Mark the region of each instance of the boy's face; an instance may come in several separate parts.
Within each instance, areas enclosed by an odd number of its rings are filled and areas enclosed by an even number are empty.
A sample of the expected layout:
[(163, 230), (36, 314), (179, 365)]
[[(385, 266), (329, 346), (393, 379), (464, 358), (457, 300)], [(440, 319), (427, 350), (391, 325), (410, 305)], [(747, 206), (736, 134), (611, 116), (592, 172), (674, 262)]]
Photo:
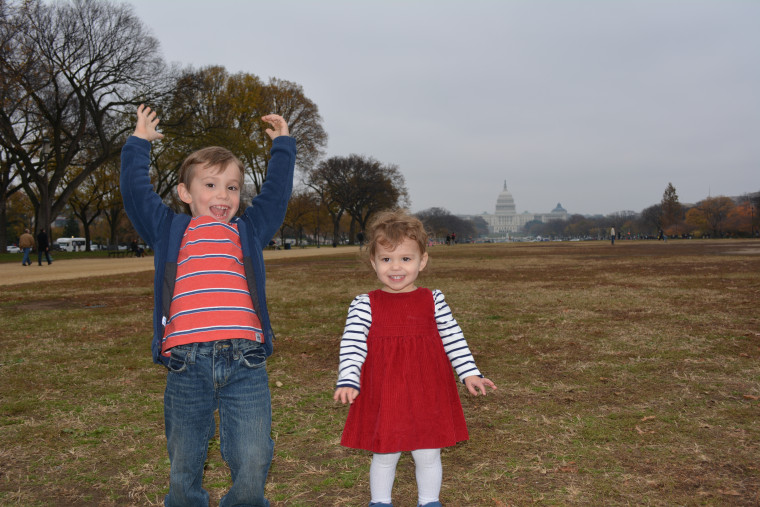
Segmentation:
[(228, 223), (237, 213), (240, 203), (240, 190), (242, 185), (240, 171), (236, 164), (231, 162), (224, 169), (220, 171), (218, 167), (197, 167), (193, 168), (194, 173), (189, 186), (181, 182), (177, 188), (180, 199), (189, 205), (193, 217), (202, 216), (209, 216), (221, 222)]
[(414, 284), (419, 273), (425, 268), (428, 257), (427, 253), (421, 254), (419, 246), (416, 241), (406, 237), (403, 242), (391, 249), (381, 244), (377, 244), (375, 254), (370, 260), (379, 280), (384, 284), (383, 290), (387, 292), (411, 292), (417, 288)]

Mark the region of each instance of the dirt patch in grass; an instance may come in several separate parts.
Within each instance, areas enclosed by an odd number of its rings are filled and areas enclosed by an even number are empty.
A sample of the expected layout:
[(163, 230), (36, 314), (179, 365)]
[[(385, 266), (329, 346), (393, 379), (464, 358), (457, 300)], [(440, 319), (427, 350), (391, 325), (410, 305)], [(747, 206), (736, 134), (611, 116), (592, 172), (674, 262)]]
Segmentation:
[[(523, 244), (434, 247), (420, 285), (443, 290), (482, 369), (500, 388), (484, 399), (460, 391), (471, 440), (443, 451), (444, 481), (441, 497), (444, 504), (469, 506), (540, 505), (757, 505), (760, 501), (760, 317), (760, 262), (758, 241), (712, 241), (648, 242)], [(162, 398), (166, 372), (150, 360), (152, 275), (144, 273), (11, 286), (0, 295), (3, 324), (0, 346), (0, 503), (12, 505), (160, 505), (167, 488), (168, 469), (163, 432)], [(355, 295), (378, 287), (373, 275), (353, 251), (326, 258), (272, 259), (268, 263), (268, 296), (277, 339), (268, 367), (273, 400), (275, 455), (267, 488), (273, 506), (367, 505), (370, 454), (341, 448), (338, 443), (347, 411), (330, 399), (336, 375), (338, 345), (348, 306)], [(229, 485), (229, 473), (220, 455), (218, 437), (211, 441), (204, 482), (215, 506)], [(416, 505), (413, 461), (406, 454), (399, 463), (393, 505)]]

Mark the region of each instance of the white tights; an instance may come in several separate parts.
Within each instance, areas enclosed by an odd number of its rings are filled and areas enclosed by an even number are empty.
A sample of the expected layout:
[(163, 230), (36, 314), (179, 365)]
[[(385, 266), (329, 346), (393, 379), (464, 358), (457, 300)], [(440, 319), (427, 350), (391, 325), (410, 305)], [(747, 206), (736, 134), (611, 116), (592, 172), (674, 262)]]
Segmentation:
[[(438, 501), (442, 482), (442, 468), (440, 454), (440, 449), (420, 449), (411, 452), (415, 463), (416, 477), (418, 489), (418, 503), (422, 505)], [(401, 453), (380, 454), (375, 453), (371, 462), (370, 473), (371, 502), (391, 503), (391, 492), (395, 476), (395, 472)]]

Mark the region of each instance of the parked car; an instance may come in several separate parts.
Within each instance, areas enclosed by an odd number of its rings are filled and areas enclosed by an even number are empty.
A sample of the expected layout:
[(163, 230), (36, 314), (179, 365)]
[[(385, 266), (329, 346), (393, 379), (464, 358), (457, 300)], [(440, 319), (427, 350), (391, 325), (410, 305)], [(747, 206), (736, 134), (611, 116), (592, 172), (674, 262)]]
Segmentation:
[(15, 245), (11, 245), (6, 247), (6, 249), (8, 253), (18, 253), (21, 251), (19, 247)]

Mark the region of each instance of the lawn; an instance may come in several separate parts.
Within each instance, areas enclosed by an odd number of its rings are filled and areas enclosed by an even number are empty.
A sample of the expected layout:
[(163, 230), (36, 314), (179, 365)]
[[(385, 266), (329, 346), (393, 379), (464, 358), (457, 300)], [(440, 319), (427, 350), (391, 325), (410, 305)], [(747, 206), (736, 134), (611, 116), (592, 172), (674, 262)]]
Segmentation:
[[(472, 397), (459, 386), (471, 440), (443, 451), (444, 481), (440, 500), (448, 506), (568, 505), (760, 505), (760, 240), (686, 240), (682, 241), (602, 242), (434, 246), (420, 285), (443, 290), (482, 370), (500, 389), (485, 397)], [(0, 505), (160, 505), (169, 483), (162, 410), (165, 371), (150, 360), (152, 275), (146, 273), (3, 287), (0, 302)], [(370, 454), (338, 446), (346, 409), (332, 401), (339, 341), (349, 303), (355, 295), (378, 287), (373, 273), (355, 254), (268, 261), (269, 306), (277, 338), (268, 366), (272, 391), (275, 455), (267, 488), (275, 506), (366, 506)], [(220, 455), (218, 440), (211, 440), (204, 483), (215, 505), (229, 485), (229, 473)], [(413, 462), (406, 454), (399, 463), (393, 505), (413, 507), (416, 501)]]

